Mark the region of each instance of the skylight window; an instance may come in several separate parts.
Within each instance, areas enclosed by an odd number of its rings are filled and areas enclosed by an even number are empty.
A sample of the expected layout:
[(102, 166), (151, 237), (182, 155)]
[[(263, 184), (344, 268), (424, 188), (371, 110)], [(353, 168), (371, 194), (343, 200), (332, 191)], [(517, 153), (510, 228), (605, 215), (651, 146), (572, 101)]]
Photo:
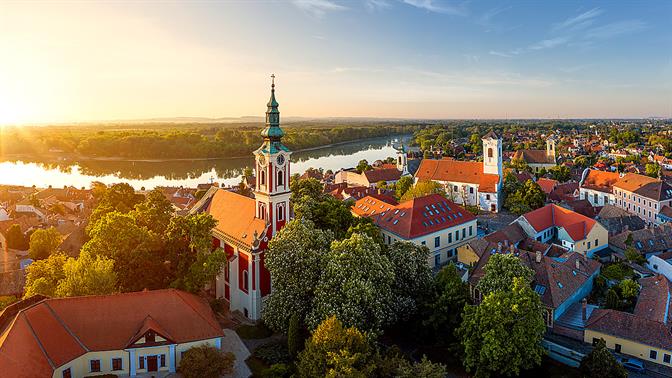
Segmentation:
[(393, 225), (395, 225), (400, 221), (397, 219), (395, 219), (393, 223)]
[(562, 283), (558, 281), (557, 283), (558, 287), (562, 289), (563, 288), (563, 284)]
[(542, 285), (537, 284), (534, 289), (536, 293), (540, 294), (538, 295), (543, 295), (545, 293), (546, 287)]
[(395, 215), (399, 213), (399, 211), (397, 208), (394, 212)]

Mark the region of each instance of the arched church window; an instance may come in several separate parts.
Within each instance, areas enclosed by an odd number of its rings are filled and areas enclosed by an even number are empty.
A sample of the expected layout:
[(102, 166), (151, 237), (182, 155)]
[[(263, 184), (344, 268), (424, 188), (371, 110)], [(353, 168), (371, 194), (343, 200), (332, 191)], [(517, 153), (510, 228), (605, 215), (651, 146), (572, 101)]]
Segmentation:
[(249, 275), (247, 270), (244, 270), (243, 273), (243, 290), (248, 291), (249, 289), (249, 282), (248, 284)]
[(491, 158), (493, 157), (493, 152), (492, 148), (488, 148), (488, 157)]
[(284, 175), (282, 171), (278, 171), (277, 174), (277, 186), (284, 185)]
[(277, 220), (279, 221), (283, 221), (284, 219), (284, 207), (281, 203), (277, 208)]
[(260, 172), (260, 185), (265, 185), (266, 183), (265, 172), (266, 171), (262, 170)]

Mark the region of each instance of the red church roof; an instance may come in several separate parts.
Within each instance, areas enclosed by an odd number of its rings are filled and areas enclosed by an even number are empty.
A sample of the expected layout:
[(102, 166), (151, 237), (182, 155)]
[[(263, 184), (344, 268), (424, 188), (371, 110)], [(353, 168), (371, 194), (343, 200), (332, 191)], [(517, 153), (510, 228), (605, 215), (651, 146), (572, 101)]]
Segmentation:
[(431, 180), (473, 184), (478, 184), (480, 192), (497, 193), (497, 184), (499, 181), (499, 176), (494, 174), (489, 174), (483, 173), (483, 163), (472, 161), (458, 161), (450, 159), (435, 160), (433, 159), (423, 159), (415, 175), (420, 180)]
[(205, 209), (218, 222), (214, 230), (224, 234), (240, 242), (249, 247), (253, 247), (255, 231), (260, 237), (266, 229), (266, 221), (255, 217), (255, 200), (251, 198), (223, 189), (213, 187), (211, 190), (215, 191)]
[(381, 228), (407, 240), (456, 226), (474, 220), (475, 216), (461, 207), (443, 197), (437, 194), (432, 194), (427, 196), (413, 199), (402, 203), (392, 208), (387, 212), (377, 216), (374, 221)]
[(540, 232), (552, 226), (559, 227), (563, 227), (571, 238), (575, 241), (583, 240), (590, 231), (596, 222), (595, 220), (580, 214), (554, 204), (550, 204), (543, 207), (525, 214), (523, 216), (532, 227), (538, 232)]

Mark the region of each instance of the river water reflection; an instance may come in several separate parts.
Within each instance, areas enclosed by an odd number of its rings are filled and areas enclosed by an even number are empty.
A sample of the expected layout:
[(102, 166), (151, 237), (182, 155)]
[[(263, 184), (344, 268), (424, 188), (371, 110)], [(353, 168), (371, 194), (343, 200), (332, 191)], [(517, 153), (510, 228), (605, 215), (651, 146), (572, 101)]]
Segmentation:
[[(234, 185), (240, 182), (240, 177), (245, 167), (253, 165), (253, 157), (246, 158), (206, 160), (148, 162), (87, 160), (75, 162), (68, 161), (36, 162), (29, 159), (0, 162), (0, 184), (45, 187), (61, 187), (68, 185), (79, 187), (89, 187), (92, 181), (99, 181), (108, 184), (125, 182), (137, 189), (144, 188), (149, 189), (159, 186), (175, 186), (194, 187), (198, 184), (214, 181), (224, 185)], [(309, 167), (335, 170), (355, 166), (360, 160), (365, 159), (371, 162), (396, 155), (392, 144), (396, 142), (408, 142), (410, 136), (369, 139), (307, 151), (295, 152), (292, 156), (292, 173), (302, 173)]]

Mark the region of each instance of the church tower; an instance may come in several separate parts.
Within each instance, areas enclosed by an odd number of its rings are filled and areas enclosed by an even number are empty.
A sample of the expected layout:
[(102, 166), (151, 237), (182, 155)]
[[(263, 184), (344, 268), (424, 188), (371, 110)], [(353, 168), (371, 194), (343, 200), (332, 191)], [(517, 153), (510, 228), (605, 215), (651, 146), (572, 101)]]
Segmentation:
[(554, 138), (550, 137), (546, 142), (546, 153), (548, 158), (553, 160), (554, 162), (556, 158), (556, 143)]
[(290, 188), (289, 184), (290, 176), (290, 159), (291, 151), (281, 143), (284, 132), (280, 127), (279, 105), (275, 98), (275, 75), (271, 75), (272, 80), (271, 91), (271, 96), (267, 106), (265, 127), (262, 131), (263, 143), (255, 152), (256, 178), (255, 198), (256, 204), (256, 217), (265, 221), (271, 225), (271, 233), (274, 234), (286, 224), (290, 213), (289, 208)]
[(490, 131), (482, 138), (483, 148), (483, 173), (499, 175), (501, 184), (503, 178), (503, 168), (502, 145), (502, 140), (494, 131)]
[(396, 150), (397, 152), (396, 166), (398, 171), (400, 171), (402, 176), (405, 176), (410, 175), (408, 168), (408, 157), (405, 149), (403, 143), (400, 148)]

